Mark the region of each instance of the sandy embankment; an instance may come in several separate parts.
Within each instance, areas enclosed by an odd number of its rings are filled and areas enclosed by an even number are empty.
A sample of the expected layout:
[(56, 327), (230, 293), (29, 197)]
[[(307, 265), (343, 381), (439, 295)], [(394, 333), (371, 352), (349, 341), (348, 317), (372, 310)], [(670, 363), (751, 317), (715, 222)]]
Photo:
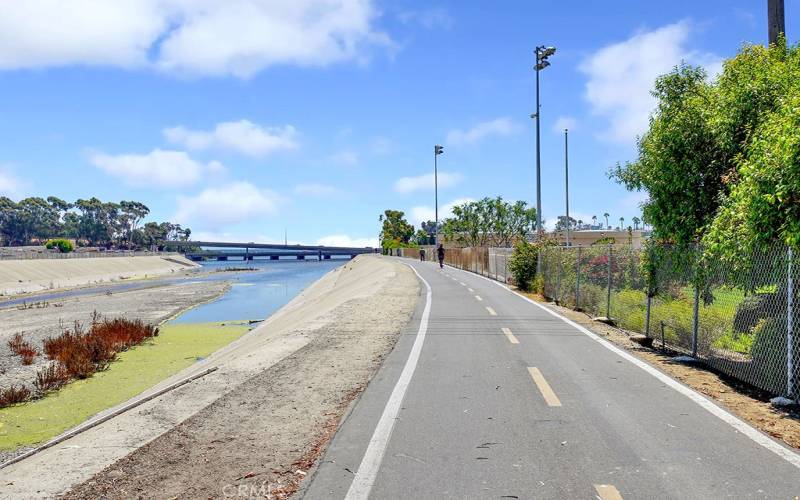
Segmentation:
[(143, 397), (184, 378), (217, 366), (217, 371), (167, 393), (60, 444), (3, 470), (3, 495), (22, 497), (52, 497), (73, 488), (70, 498), (126, 498), (135, 496), (166, 498), (223, 497), (226, 485), (290, 485), (303, 477), (294, 473), (317, 455), (350, 402), (367, 383), (411, 317), (419, 295), (419, 284), (411, 269), (396, 261), (375, 256), (362, 256), (326, 275), (254, 330), (213, 355), (143, 393)]
[(199, 267), (199, 266), (180, 255), (162, 256), (113, 257), (97, 258), (41, 259), (21, 260), (0, 260), (0, 295), (13, 295), (38, 291), (80, 286), (89, 284), (168, 274)]

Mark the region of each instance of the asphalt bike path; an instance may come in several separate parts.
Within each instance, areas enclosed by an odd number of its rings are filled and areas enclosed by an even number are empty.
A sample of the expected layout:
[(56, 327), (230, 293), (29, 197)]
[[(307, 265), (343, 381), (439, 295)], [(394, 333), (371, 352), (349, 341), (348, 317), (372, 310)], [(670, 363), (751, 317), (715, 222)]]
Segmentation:
[(466, 271), (407, 260), (422, 280), (421, 295), (415, 314), (393, 351), (336, 433), (315, 474), (304, 484), (304, 498), (681, 498), (793, 498), (800, 493), (800, 456), (733, 417), (703, 397), (637, 361), (551, 313), (495, 283)]

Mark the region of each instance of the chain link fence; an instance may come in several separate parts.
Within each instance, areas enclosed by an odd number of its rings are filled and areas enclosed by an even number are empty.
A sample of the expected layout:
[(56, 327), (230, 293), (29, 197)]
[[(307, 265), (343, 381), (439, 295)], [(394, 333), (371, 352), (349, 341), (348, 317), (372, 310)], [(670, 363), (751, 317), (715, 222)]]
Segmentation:
[[(607, 317), (620, 328), (647, 336), (656, 346), (700, 359), (716, 370), (774, 394), (800, 400), (800, 255), (787, 247), (777, 246), (734, 262), (708, 258), (701, 250), (662, 246), (640, 249), (619, 245), (598, 245), (586, 247), (547, 247), (540, 252), (543, 295), (561, 305), (585, 312), (594, 317)], [(446, 264), (507, 283), (513, 283), (508, 264), (513, 248), (447, 248), (445, 254)], [(402, 249), (400, 255), (418, 260), (424, 251), (424, 261), (437, 261), (436, 247), (427, 246), (417, 249)]]
[(707, 258), (699, 249), (681, 249), (665, 246), (643, 250), (610, 245), (586, 247), (547, 247), (540, 253), (545, 296), (564, 306), (584, 311), (595, 317), (606, 317), (625, 330), (643, 334), (652, 339), (655, 345), (700, 359), (721, 372), (775, 394), (788, 396), (791, 400), (800, 398), (800, 293), (800, 258), (787, 247), (777, 247), (751, 255), (740, 263)]

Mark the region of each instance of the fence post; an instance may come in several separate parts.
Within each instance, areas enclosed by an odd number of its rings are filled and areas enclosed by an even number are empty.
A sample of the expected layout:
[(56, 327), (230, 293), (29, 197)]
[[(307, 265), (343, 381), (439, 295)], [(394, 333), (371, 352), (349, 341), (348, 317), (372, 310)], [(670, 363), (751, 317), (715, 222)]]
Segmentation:
[(796, 390), (795, 386), (794, 351), (794, 324), (793, 317), (794, 301), (793, 297), (794, 293), (793, 272), (793, 252), (790, 246), (788, 252), (787, 310), (787, 395), (789, 399), (794, 399)]
[(581, 247), (579, 246), (577, 247), (576, 268), (576, 278), (575, 301), (575, 309), (580, 309), (580, 280), (581, 258)]
[(694, 291), (693, 317), (692, 330), (692, 338), (691, 342), (692, 346), (692, 352), (691, 357), (696, 359), (697, 355), (698, 341), (699, 317), (699, 285), (695, 282)]
[(611, 264), (612, 260), (612, 245), (608, 243), (607, 258), (607, 297), (606, 318), (610, 320), (611, 317), (610, 312), (611, 292), (612, 270)]
[(561, 290), (563, 270), (563, 262), (562, 264), (563, 256), (563, 250), (560, 246), (558, 252), (557, 270), (556, 291), (555, 296), (556, 301), (560, 306), (562, 303), (562, 290)]

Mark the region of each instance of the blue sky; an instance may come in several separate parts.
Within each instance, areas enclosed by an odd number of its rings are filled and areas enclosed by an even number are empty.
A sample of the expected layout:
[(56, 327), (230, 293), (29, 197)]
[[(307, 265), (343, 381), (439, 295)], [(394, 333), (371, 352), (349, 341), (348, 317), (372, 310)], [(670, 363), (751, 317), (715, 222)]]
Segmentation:
[[(440, 214), (456, 201), (496, 195), (535, 203), (533, 103), (533, 48), (540, 43), (559, 48), (542, 77), (543, 218), (552, 221), (563, 212), (563, 126), (570, 127), (571, 215), (584, 221), (608, 211), (613, 221), (635, 217), (644, 195), (626, 191), (607, 178), (606, 171), (618, 161), (634, 159), (636, 134), (643, 131), (653, 104), (648, 92), (654, 78), (682, 60), (706, 66), (712, 74), (745, 42), (764, 43), (766, 36), (766, 0), (642, 1), (479, 1), (241, 0), (218, 2), (211, 0), (30, 0), (3, 3), (0, 37), (0, 192), (13, 198), (55, 195), (68, 200), (96, 196), (105, 200), (137, 199), (151, 207), (151, 219), (177, 221), (192, 228), (197, 237), (281, 241), (286, 227), (291, 241), (330, 244), (375, 244), (380, 213), (387, 208), (402, 209), (414, 224), (433, 215), (432, 148), (438, 142), (446, 147), (440, 162)], [(798, 40), (800, 0), (786, 0), (788, 39)]]

